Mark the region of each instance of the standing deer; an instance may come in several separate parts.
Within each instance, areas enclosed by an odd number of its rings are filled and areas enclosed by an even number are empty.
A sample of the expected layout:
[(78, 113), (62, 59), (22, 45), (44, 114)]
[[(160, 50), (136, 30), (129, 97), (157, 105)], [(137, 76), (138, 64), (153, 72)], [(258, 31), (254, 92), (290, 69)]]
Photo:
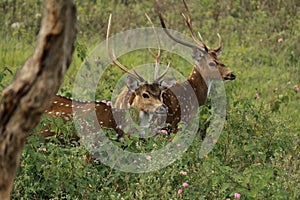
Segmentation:
[[(182, 120), (186, 122), (195, 114), (195, 110), (197, 110), (192, 103), (196, 100), (199, 106), (203, 105), (206, 101), (210, 86), (212, 80), (220, 80), (220, 78), (227, 81), (234, 80), (237, 76), (228, 68), (227, 68), (219, 58), (222, 48), (222, 41), (220, 36), (218, 33), (219, 45), (215, 50), (209, 47), (196, 37), (192, 27), (192, 23), (189, 10), (185, 0), (183, 0), (184, 5), (187, 12), (187, 16), (182, 13), (191, 36), (195, 43), (191, 44), (174, 37), (168, 30), (162, 14), (159, 7), (159, 2), (156, 0), (157, 11), (162, 27), (169, 38), (178, 43), (192, 49), (192, 56), (195, 61), (192, 71), (186, 81), (182, 82), (178, 82), (165, 92), (164, 101), (168, 109), (167, 124), (168, 122), (173, 133), (177, 131), (177, 124)], [(191, 95), (196, 94), (196, 99)], [(176, 96), (173, 94), (176, 93)]]

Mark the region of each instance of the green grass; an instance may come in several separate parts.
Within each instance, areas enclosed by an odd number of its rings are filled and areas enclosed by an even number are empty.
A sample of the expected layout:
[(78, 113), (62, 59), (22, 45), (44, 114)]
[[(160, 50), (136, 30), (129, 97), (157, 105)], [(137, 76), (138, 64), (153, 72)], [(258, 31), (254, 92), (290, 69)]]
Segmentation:
[[(187, 1), (190, 6), (195, 29), (200, 32), (209, 46), (217, 46), (216, 34), (220, 33), (223, 39), (223, 49), (221, 60), (237, 74), (237, 80), (225, 84), (227, 99), (228, 113), (223, 132), (213, 150), (203, 159), (198, 158), (200, 139), (199, 135), (182, 157), (167, 167), (154, 172), (139, 174), (121, 172), (108, 167), (97, 161), (88, 163), (87, 148), (75, 146), (71, 141), (67, 141), (67, 145), (62, 145), (54, 138), (48, 142), (34, 134), (28, 138), (21, 160), (12, 195), (12, 199), (220, 199), (233, 198), (235, 193), (241, 193), (241, 199), (299, 199), (300, 187), (300, 160), (299, 138), (300, 128), (299, 119), (300, 93), (295, 92), (294, 85), (300, 86), (300, 20), (299, 5), (294, 1), (239, 1), (235, 0), (221, 1)], [(79, 19), (79, 31), (72, 65), (60, 90), (61, 94), (70, 96), (75, 75), (84, 57), (105, 37), (108, 14), (112, 12), (114, 16), (112, 34), (137, 27), (149, 26), (142, 14), (147, 11), (156, 25), (160, 24), (152, 9), (153, 5), (151, 1), (147, 2), (129, 0), (119, 4), (114, 3), (120, 1), (93, 1), (77, 2)], [(42, 12), (42, 3), (34, 1), (19, 2), (5, 1), (1, 7), (1, 20), (0, 61), (0, 90), (8, 85), (16, 71), (34, 50), (38, 20), (34, 14)], [(126, 140), (124, 144), (116, 144), (129, 151), (140, 152), (154, 148), (162, 147), (173, 138), (158, 136), (146, 141), (136, 139)], [(165, 1), (162, 6), (170, 28), (186, 33), (188, 33), (178, 13), (183, 7), (180, 1), (173, 2)], [(123, 74), (119, 69), (113, 67), (105, 72), (104, 79), (110, 81), (103, 81), (98, 84), (96, 99), (109, 99), (116, 80)], [(119, 59), (128, 66), (136, 66), (152, 59), (146, 51), (138, 51), (123, 56)], [(164, 64), (171, 60), (173, 67), (187, 77), (192, 66), (183, 68), (187, 63), (166, 52), (163, 56)], [(73, 132), (73, 127), (68, 124), (61, 128), (67, 139), (68, 132)], [(21, 29), (11, 29), (11, 23), (21, 22)], [(205, 130), (205, 116), (199, 124)], [(184, 191), (181, 195), (176, 194), (180, 188)], [(190, 185), (186, 188), (181, 187), (184, 182)], [(254, 99), (256, 92), (260, 95), (259, 99)], [(182, 175), (179, 171), (186, 171), (188, 175)], [(85, 99), (90, 99), (89, 94), (85, 94)], [(280, 37), (283, 42), (277, 42)]]

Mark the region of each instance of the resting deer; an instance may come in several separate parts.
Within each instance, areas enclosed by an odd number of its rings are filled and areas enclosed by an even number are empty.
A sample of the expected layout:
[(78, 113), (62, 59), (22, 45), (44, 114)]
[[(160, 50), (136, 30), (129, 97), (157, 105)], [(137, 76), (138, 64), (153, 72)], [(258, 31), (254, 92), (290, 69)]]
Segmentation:
[[(169, 64), (161, 75), (158, 75), (158, 70), (160, 62), (160, 58), (161, 54), (159, 38), (153, 25), (153, 29), (157, 38), (158, 46), (158, 55), (154, 55), (154, 53), (149, 50), (151, 54), (156, 60), (153, 83), (149, 83), (140, 75), (135, 71), (130, 71), (118, 61), (113, 51), (110, 50), (109, 41), (109, 37), (111, 22), (111, 15), (109, 18), (107, 33), (107, 47), (108, 53), (114, 64), (124, 71), (129, 75), (127, 81), (127, 86), (118, 97), (115, 104), (115, 109), (103, 102), (85, 101), (81, 101), (57, 95), (54, 99), (51, 107), (46, 110), (46, 115), (50, 116), (61, 117), (65, 122), (74, 120), (73, 117), (74, 112), (83, 115), (87, 115), (95, 111), (96, 115), (94, 121), (94, 128), (86, 126), (82, 128), (91, 131), (97, 131), (97, 128), (105, 128), (114, 129), (117, 133), (120, 141), (124, 134), (122, 129), (128, 124), (128, 120), (125, 119), (125, 110), (131, 108), (137, 109), (139, 116), (139, 125), (145, 128), (149, 127), (154, 115), (159, 116), (161, 115), (166, 117), (167, 111), (166, 107), (163, 103), (163, 93), (176, 82), (172, 79), (162, 80), (169, 68)], [(50, 128), (49, 124), (46, 123), (41, 134), (45, 136), (50, 136), (55, 134)], [(78, 140), (79, 138), (74, 133), (73, 137)], [(146, 15), (152, 24), (150, 18)]]
[[(173, 132), (177, 132), (177, 125), (180, 120), (188, 121), (194, 113), (195, 109), (191, 102), (196, 100), (190, 95), (194, 93), (198, 102), (198, 107), (204, 104), (207, 98), (211, 81), (220, 79), (227, 80), (234, 80), (237, 76), (228, 68), (227, 68), (219, 58), (222, 48), (222, 41), (220, 36), (218, 33), (219, 45), (215, 50), (209, 47), (196, 37), (192, 27), (192, 23), (188, 7), (185, 1), (183, 0), (188, 15), (182, 14), (184, 19), (194, 43), (195, 44), (191, 44), (174, 37), (168, 30), (162, 14), (161, 14), (158, 1), (156, 1), (157, 11), (162, 27), (169, 38), (180, 44), (188, 47), (192, 49), (192, 56), (195, 61), (192, 71), (186, 81), (182, 82), (178, 82), (165, 93), (164, 98), (164, 102), (168, 108), (168, 114), (167, 123), (169, 123)], [(174, 97), (174, 90), (177, 95)], [(192, 91), (188, 86), (191, 86)]]
[[(123, 131), (118, 128), (115, 117), (116, 115), (120, 118), (124, 117), (124, 113), (120, 112), (114, 116), (110, 103), (101, 102), (97, 101), (82, 101), (76, 100), (66, 97), (60, 95), (56, 95), (53, 100), (51, 105), (45, 112), (46, 116), (61, 117), (65, 123), (69, 121), (69, 122), (73, 122), (74, 118), (74, 113), (78, 112), (78, 114), (82, 115), (87, 115), (93, 112), (95, 112), (94, 124), (90, 124), (90, 126), (85, 126), (82, 130), (87, 127), (86, 131), (97, 131), (97, 128), (105, 128), (114, 129), (117, 133), (119, 138), (123, 138)], [(40, 134), (46, 137), (55, 135), (55, 132), (51, 128), (51, 124), (44, 124), (44, 129), (38, 134)], [(77, 141), (80, 139), (76, 133), (71, 134), (71, 138)]]

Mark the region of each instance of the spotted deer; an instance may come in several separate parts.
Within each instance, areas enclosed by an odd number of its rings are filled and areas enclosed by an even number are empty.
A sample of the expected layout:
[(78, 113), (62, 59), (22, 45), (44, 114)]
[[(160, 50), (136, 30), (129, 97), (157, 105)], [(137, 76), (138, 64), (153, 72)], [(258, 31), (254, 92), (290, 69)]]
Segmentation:
[(189, 10), (185, 0), (183, 2), (188, 15), (181, 13), (184, 19), (194, 43), (188, 43), (177, 38), (172, 35), (167, 28), (162, 13), (161, 13), (158, 0), (156, 0), (156, 8), (160, 21), (162, 27), (169, 38), (178, 43), (192, 49), (192, 58), (194, 59), (195, 63), (189, 77), (183, 82), (177, 82), (170, 88), (166, 91), (163, 97), (164, 102), (168, 109), (167, 123), (171, 125), (169, 127), (173, 132), (177, 132), (177, 124), (181, 121), (188, 121), (195, 113), (196, 108), (193, 102), (197, 101), (197, 105), (200, 106), (204, 104), (207, 98), (210, 86), (212, 81), (222, 79), (226, 81), (234, 80), (236, 76), (229, 68), (224, 65), (220, 58), (222, 47), (222, 41), (220, 36), (218, 33), (219, 45), (217, 48), (213, 49), (206, 45), (202, 40), (201, 35), (199, 40), (194, 32)]
[[(80, 101), (58, 95), (56, 95), (52, 103), (51, 107), (46, 110), (46, 115), (57, 117), (61, 117), (65, 123), (68, 121), (73, 121), (74, 114), (87, 115), (94, 112), (95, 114), (94, 124), (91, 126), (84, 125), (83, 130), (86, 131), (97, 131), (97, 129), (102, 128), (114, 129), (117, 133), (119, 140), (122, 140), (124, 133), (122, 129), (128, 124), (128, 119), (125, 118), (125, 110), (132, 108), (137, 109), (139, 120), (139, 126), (146, 128), (150, 127), (150, 121), (154, 118), (154, 115), (162, 118), (167, 115), (167, 110), (162, 98), (165, 91), (175, 83), (175, 79), (168, 79), (162, 80), (168, 71), (169, 65), (166, 68), (159, 76), (158, 72), (160, 63), (160, 58), (161, 54), (159, 38), (153, 25), (153, 29), (157, 38), (158, 46), (158, 53), (156, 56), (150, 49), (149, 51), (156, 61), (154, 73), (154, 79), (153, 83), (149, 83), (140, 75), (134, 70), (131, 71), (119, 62), (115, 55), (113, 50), (110, 50), (109, 41), (109, 37), (111, 22), (111, 15), (109, 19), (107, 31), (107, 47), (108, 53), (113, 63), (128, 74), (127, 85), (118, 97), (115, 104), (114, 108), (109, 104), (103, 102), (93, 101)], [(45, 136), (51, 136), (55, 134), (53, 130), (50, 129), (51, 124), (45, 124), (41, 134)], [(80, 139), (75, 133), (71, 136), (76, 140)], [(153, 24), (147, 14), (146, 16), (149, 21)]]

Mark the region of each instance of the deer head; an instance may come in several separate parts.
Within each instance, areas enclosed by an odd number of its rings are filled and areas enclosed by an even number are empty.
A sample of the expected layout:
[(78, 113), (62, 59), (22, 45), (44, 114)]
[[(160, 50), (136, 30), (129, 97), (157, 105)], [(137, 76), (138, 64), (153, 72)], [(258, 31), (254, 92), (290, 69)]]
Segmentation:
[(187, 14), (181, 13), (189, 30), (191, 36), (194, 41), (194, 44), (191, 44), (174, 37), (167, 29), (162, 15), (159, 6), (159, 2), (156, 0), (156, 4), (159, 17), (162, 26), (164, 30), (169, 37), (176, 42), (188, 47), (192, 48), (192, 56), (195, 61), (194, 67), (201, 75), (208, 86), (211, 80), (219, 80), (221, 76), (221, 78), (227, 81), (236, 79), (236, 75), (228, 68), (227, 68), (219, 58), (222, 50), (222, 40), (220, 35), (218, 34), (219, 41), (219, 45), (217, 48), (213, 49), (208, 46), (202, 41), (202, 37), (198, 33), (200, 40), (199, 40), (194, 32), (191, 19), (189, 10), (185, 0), (183, 0), (184, 5), (187, 12)]
[(113, 50), (110, 50), (109, 41), (109, 36), (111, 21), (111, 15), (109, 18), (106, 42), (107, 40), (107, 47), (108, 53), (114, 64), (124, 71), (129, 75), (127, 79), (126, 86), (120, 94), (117, 99), (114, 106), (119, 109), (124, 109), (133, 108), (137, 110), (139, 115), (140, 125), (143, 126), (149, 126), (149, 122), (152, 118), (154, 114), (157, 115), (167, 115), (167, 108), (163, 102), (163, 95), (166, 90), (176, 83), (174, 79), (166, 79), (162, 80), (168, 71), (169, 65), (166, 68), (160, 75), (158, 74), (160, 63), (161, 51), (160, 47), (160, 43), (158, 35), (150, 18), (146, 15), (146, 16), (152, 25), (157, 40), (158, 46), (158, 52), (156, 56), (149, 48), (149, 51), (152, 57), (155, 58), (154, 80), (152, 83), (148, 83), (143, 77), (134, 70), (131, 71), (123, 65), (118, 61)]
[(127, 80), (127, 88), (129, 93), (131, 93), (128, 104), (132, 107), (135, 108), (139, 111), (145, 112), (148, 113), (154, 113), (161, 114), (166, 113), (165, 106), (163, 103), (163, 97), (164, 91), (172, 85), (168, 86), (166, 85), (172, 84), (164, 80), (159, 83), (155, 83), (155, 82), (151, 84), (145, 83), (140, 83), (136, 80), (133, 78), (129, 76)]

